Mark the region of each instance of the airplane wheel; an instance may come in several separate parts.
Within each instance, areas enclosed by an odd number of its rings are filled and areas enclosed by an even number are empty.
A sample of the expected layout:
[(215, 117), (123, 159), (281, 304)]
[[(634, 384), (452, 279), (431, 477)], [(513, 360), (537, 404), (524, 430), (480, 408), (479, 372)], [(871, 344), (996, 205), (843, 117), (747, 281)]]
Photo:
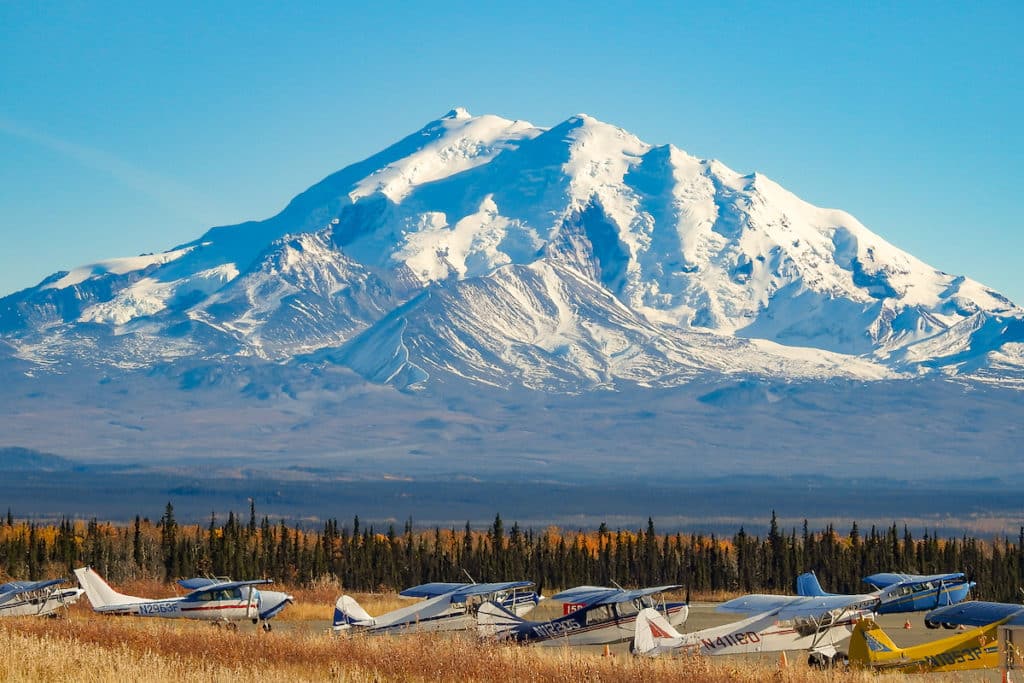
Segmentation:
[(942, 622), (942, 627), (948, 630), (955, 630), (958, 626), (955, 624), (944, 622), (943, 624)]
[(213, 623), (212, 621), (212, 626), (217, 629), (221, 629), (222, 627), (222, 623), (218, 621), (214, 621)]
[(227, 622), (226, 627), (227, 629), (232, 632), (236, 632), (238, 627), (236, 623), (232, 622)]
[(842, 652), (839, 652), (832, 658), (831, 663), (834, 668), (840, 668), (845, 669), (849, 668), (849, 658), (847, 654)]
[(939, 623), (928, 620), (925, 620), (924, 623), (927, 629), (937, 629), (941, 626), (940, 625)]
[(263, 631), (266, 632), (270, 632), (272, 629), (272, 625), (268, 622), (264, 622), (262, 626)]
[(823, 654), (816, 652), (814, 652), (809, 655), (808, 662), (809, 667), (822, 670), (826, 669), (831, 665), (831, 660)]

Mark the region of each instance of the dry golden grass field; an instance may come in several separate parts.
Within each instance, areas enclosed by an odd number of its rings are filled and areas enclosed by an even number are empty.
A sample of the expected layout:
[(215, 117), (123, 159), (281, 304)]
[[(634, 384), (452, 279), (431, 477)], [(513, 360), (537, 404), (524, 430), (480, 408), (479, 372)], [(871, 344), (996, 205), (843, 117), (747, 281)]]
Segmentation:
[[(331, 585), (293, 592), (298, 602), (283, 612), (274, 631), (266, 634), (246, 623), (237, 633), (213, 627), (210, 623), (95, 615), (84, 600), (58, 619), (9, 618), (0, 621), (0, 681), (87, 681), (91, 683), (141, 681), (546, 681), (746, 681), (752, 683), (830, 681), (868, 681), (882, 683), (905, 680), (901, 675), (880, 676), (858, 671), (812, 671), (797, 657), (785, 668), (774, 658), (664, 658), (656, 660), (633, 658), (618, 648), (607, 658), (599, 648), (559, 648), (541, 649), (479, 642), (470, 634), (421, 634), (398, 637), (333, 636), (326, 632), (338, 589)], [(371, 613), (380, 613), (408, 603), (395, 595), (355, 595)], [(167, 595), (167, 588), (155, 583), (124, 586), (125, 591), (154, 596)], [(924, 678), (918, 680), (976, 681), (976, 676)]]

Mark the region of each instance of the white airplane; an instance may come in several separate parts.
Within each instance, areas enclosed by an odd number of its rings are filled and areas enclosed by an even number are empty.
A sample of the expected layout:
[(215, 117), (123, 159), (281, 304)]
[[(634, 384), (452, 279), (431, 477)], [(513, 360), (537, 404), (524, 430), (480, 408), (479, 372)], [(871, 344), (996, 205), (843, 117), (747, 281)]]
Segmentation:
[(592, 586), (579, 586), (554, 595), (551, 599), (565, 603), (567, 607), (563, 615), (545, 622), (527, 621), (497, 603), (489, 602), (482, 604), (477, 615), (477, 630), (481, 636), (543, 646), (607, 644), (627, 640), (634, 635), (636, 618), (641, 609), (650, 608), (664, 614), (671, 625), (682, 625), (688, 616), (688, 605), (684, 602), (654, 601), (653, 596), (682, 586), (668, 585), (633, 590)]
[(58, 609), (75, 603), (83, 592), (81, 588), (60, 588), (60, 584), (66, 583), (68, 579), (60, 579), (30, 582), (17, 581), (0, 585), (0, 616), (40, 616), (51, 615)]
[(533, 581), (495, 583), (429, 583), (407, 589), (399, 594), (404, 597), (426, 597), (424, 601), (374, 617), (365, 611), (354, 598), (343, 594), (336, 603), (333, 630), (339, 632), (351, 629), (371, 634), (384, 634), (462, 630), (473, 628), (476, 623), (476, 612), (482, 602), (493, 599), (507, 606), (518, 614), (526, 614), (543, 599), (533, 591), (519, 590), (533, 586)]
[(798, 597), (771, 595), (749, 595), (724, 603), (717, 611), (753, 614), (744, 620), (685, 634), (680, 633), (656, 611), (645, 609), (637, 616), (633, 650), (638, 655), (655, 656), (665, 652), (711, 655), (743, 654), (792, 650), (809, 650), (808, 664), (817, 667), (841, 664), (847, 661), (847, 655), (838, 650), (838, 644), (850, 636), (858, 620), (872, 615), (879, 602), (878, 596), (868, 595)]
[(86, 567), (73, 571), (94, 609), (97, 613), (168, 618), (183, 618), (213, 621), (217, 626), (224, 624), (232, 630), (237, 629), (236, 621), (251, 620), (254, 624), (261, 623), (266, 632), (271, 628), (268, 620), (294, 600), (291, 595), (274, 591), (258, 590), (254, 586), (272, 583), (269, 579), (242, 581), (203, 579), (189, 579), (178, 582), (191, 591), (184, 596), (159, 599), (151, 599), (124, 595), (115, 591), (92, 568)]

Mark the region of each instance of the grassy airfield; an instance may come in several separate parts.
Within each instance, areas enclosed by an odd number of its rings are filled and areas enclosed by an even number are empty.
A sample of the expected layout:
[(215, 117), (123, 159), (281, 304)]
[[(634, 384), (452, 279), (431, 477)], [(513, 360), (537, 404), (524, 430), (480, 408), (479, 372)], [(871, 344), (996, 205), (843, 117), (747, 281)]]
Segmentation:
[[(8, 618), (0, 621), (0, 681), (62, 681), (119, 682), (129, 679), (144, 681), (531, 681), (735, 681), (764, 682), (845, 681), (906, 681), (900, 674), (876, 675), (861, 671), (815, 671), (807, 668), (803, 653), (790, 653), (784, 668), (777, 653), (755, 657), (639, 659), (629, 655), (625, 644), (613, 646), (607, 658), (600, 647), (574, 648), (534, 648), (478, 642), (473, 634), (417, 634), (401, 637), (338, 637), (328, 634), (337, 589), (325, 585), (319, 589), (294, 591), (297, 601), (274, 620), (274, 630), (267, 634), (246, 623), (235, 633), (203, 622), (94, 615), (85, 599), (58, 619)], [(912, 615), (912, 630), (901, 629), (905, 618), (894, 614), (881, 621), (899, 645), (923, 642), (949, 634), (948, 630), (925, 631), (921, 615)], [(694, 603), (686, 628), (692, 630), (730, 621), (731, 617), (713, 612), (714, 603)], [(374, 615), (409, 603), (393, 594), (356, 594), (357, 599)], [(925, 675), (917, 679), (931, 681), (1000, 681), (999, 671)], [(546, 619), (559, 613), (560, 605), (542, 603), (535, 616)], [(131, 587), (146, 595), (166, 595), (166, 588), (156, 585)]]

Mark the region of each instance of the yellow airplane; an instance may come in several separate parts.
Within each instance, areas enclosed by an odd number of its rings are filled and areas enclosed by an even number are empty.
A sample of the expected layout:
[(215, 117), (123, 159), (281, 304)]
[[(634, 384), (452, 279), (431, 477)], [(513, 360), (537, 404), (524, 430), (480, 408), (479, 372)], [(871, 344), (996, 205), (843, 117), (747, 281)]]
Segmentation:
[(915, 646), (900, 649), (872, 619), (861, 619), (854, 628), (849, 647), (849, 660), (851, 665), (878, 670), (897, 671), (909, 673), (957, 671), (1000, 667), (1001, 662), (997, 629), (1009, 619), (1005, 618), (990, 624), (961, 632), (953, 636)]

